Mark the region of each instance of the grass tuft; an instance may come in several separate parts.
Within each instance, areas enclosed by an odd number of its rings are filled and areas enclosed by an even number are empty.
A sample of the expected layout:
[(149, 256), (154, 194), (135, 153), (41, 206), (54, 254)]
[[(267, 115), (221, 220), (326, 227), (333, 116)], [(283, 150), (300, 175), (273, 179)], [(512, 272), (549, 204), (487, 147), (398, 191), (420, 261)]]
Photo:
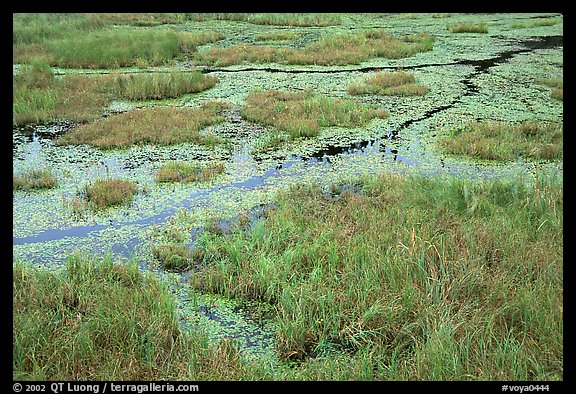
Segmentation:
[(179, 328), (175, 302), (167, 286), (150, 274), (140, 273), (136, 263), (126, 265), (114, 264), (109, 256), (102, 259), (90, 256), (74, 255), (67, 260), (65, 269), (50, 271), (29, 267), (17, 262), (13, 267), (13, 380), (53, 380), (81, 381), (102, 380), (214, 380), (239, 379), (247, 375), (249, 370), (239, 357), (238, 350), (228, 341), (210, 345), (205, 333), (199, 330), (184, 333)]
[(550, 96), (554, 99), (561, 101), (563, 101), (563, 78), (538, 78), (534, 81), (538, 84), (547, 86), (552, 88)]
[(137, 186), (136, 183), (130, 180), (123, 179), (103, 178), (105, 179), (98, 179), (86, 185), (80, 194), (86, 203), (98, 210), (120, 205), (130, 205), (137, 190)]
[(459, 22), (456, 24), (451, 24), (446, 27), (453, 33), (484, 33), (482, 34), (488, 33), (488, 28), (486, 23), (477, 23), (463, 22)]
[(102, 118), (103, 109), (115, 99), (140, 100), (174, 98), (185, 94), (201, 92), (211, 88), (218, 83), (218, 78), (211, 76), (207, 76), (199, 72), (184, 72), (137, 74), (85, 75), (71, 75), (55, 78), (51, 66), (40, 59), (36, 59), (29, 66), (25, 66), (13, 79), (13, 122), (14, 126), (32, 123), (48, 123), (64, 119), (76, 122), (87, 122)]
[(190, 252), (186, 246), (182, 244), (172, 243), (165, 243), (152, 246), (152, 253), (155, 258), (160, 261), (161, 264), (164, 269), (172, 271), (185, 271), (191, 268), (193, 264)]
[(165, 30), (144, 30), (130, 26), (150, 26), (168, 23), (180, 24), (186, 20), (184, 14), (13, 14), (13, 63), (27, 63), (35, 57), (40, 57), (53, 66), (79, 68), (113, 68), (133, 66), (143, 67), (160, 65), (194, 51), (198, 45), (220, 40), (225, 37), (220, 33), (212, 31), (194, 33)]
[(341, 24), (341, 18), (338, 14), (316, 13), (305, 14), (301, 13), (195, 13), (191, 14), (186, 14), (187, 18), (194, 21), (215, 20), (224, 20), (244, 22), (260, 25), (298, 26), (300, 27), (319, 26), (317, 27), (326, 26), (337, 25)]
[(563, 124), (546, 122), (542, 123), (531, 121), (526, 121), (516, 125), (509, 124), (504, 122), (474, 122), (452, 129), (449, 136), (442, 138), (438, 143), (447, 154), (463, 155), (479, 159), (504, 161), (515, 160), (519, 158), (538, 160), (558, 160), (563, 158)]
[(176, 72), (172, 73), (131, 74), (115, 75), (112, 89), (118, 97), (130, 100), (138, 100), (157, 99), (174, 98), (185, 94), (201, 92), (215, 86), (219, 79), (212, 76), (206, 76), (199, 72)]
[(184, 14), (172, 13), (91, 13), (87, 15), (90, 18), (99, 20), (103, 23), (114, 25), (120, 25), (139, 26), (146, 27), (157, 26), (165, 24), (183, 24), (186, 20)]
[(29, 65), (23, 66), (20, 72), (13, 77), (13, 124), (16, 126), (31, 123), (48, 123), (65, 119), (80, 122), (90, 121), (100, 117), (103, 108), (111, 102), (113, 97), (109, 90), (109, 78), (100, 76), (74, 75), (56, 78), (51, 67), (45, 62), (38, 58)]
[(49, 168), (36, 169), (34, 168), (17, 175), (13, 175), (13, 190), (49, 189), (56, 187), (57, 183), (56, 179)]
[(515, 29), (526, 28), (530, 28), (546, 26), (553, 26), (561, 22), (561, 20), (557, 18), (544, 18), (546, 19), (541, 19), (528, 22), (523, 21), (519, 22), (515, 22), (510, 26)]
[(50, 40), (59, 39), (75, 35), (79, 35), (102, 28), (103, 24), (100, 19), (77, 13), (13, 13), (13, 62), (16, 63), (25, 58), (29, 58), (31, 54), (25, 52), (44, 50), (43, 44)]
[(63, 135), (59, 140), (59, 144), (88, 144), (104, 149), (119, 149), (138, 144), (149, 144), (170, 145), (188, 142), (211, 147), (224, 142), (220, 137), (210, 134), (204, 134), (200, 132), (204, 127), (224, 121), (219, 113), (229, 105), (222, 102), (206, 102), (198, 109), (167, 107), (151, 107), (129, 111), (90, 123), (81, 125)]
[(115, 68), (133, 66), (138, 60), (139, 64), (143, 62), (150, 65), (160, 65), (177, 56), (181, 51), (179, 39), (177, 34), (169, 31), (119, 30), (103, 30), (76, 37), (50, 42), (48, 46), (49, 52), (54, 59), (52, 64), (59, 67), (80, 68)]
[(186, 183), (191, 182), (199, 182), (211, 180), (223, 172), (225, 167), (225, 163), (215, 161), (203, 164), (202, 163), (179, 161), (167, 161), (156, 175), (156, 182), (182, 182)]
[(321, 128), (333, 126), (350, 127), (359, 127), (364, 125), (372, 119), (378, 117), (384, 118), (389, 114), (383, 110), (378, 110), (359, 104), (352, 100), (331, 98), (315, 96), (309, 91), (295, 93), (275, 90), (251, 91), (246, 100), (246, 104), (241, 113), (246, 120), (271, 126), (275, 129), (272, 135), (267, 137), (267, 141), (261, 148), (266, 149), (284, 141), (317, 136)]
[(245, 63), (267, 63), (274, 62), (286, 64), (319, 65), (337, 65), (358, 64), (371, 58), (380, 57), (395, 59), (410, 57), (418, 53), (433, 50), (434, 37), (426, 33), (420, 33), (397, 38), (383, 29), (372, 29), (353, 34), (335, 34), (324, 36), (318, 41), (303, 48), (281, 48), (258, 45), (235, 45), (223, 48), (214, 48), (198, 55), (197, 59), (201, 63), (221, 66), (225, 66)]
[(563, 101), (563, 88), (556, 88), (551, 91), (551, 98), (561, 101)]
[(421, 96), (426, 94), (430, 90), (425, 86), (419, 85), (415, 83), (415, 78), (414, 74), (405, 72), (400, 70), (395, 72), (379, 72), (370, 77), (365, 78), (360, 84), (352, 84), (348, 86), (347, 90), (350, 95), (364, 95), (371, 94), (388, 95), (411, 96)]
[(32, 60), (30, 65), (23, 67), (18, 74), (13, 77), (13, 124), (16, 125), (29, 122), (45, 123), (54, 117), (52, 115), (60, 100), (60, 92), (54, 88), (55, 80), (53, 71), (48, 64), (40, 59), (37, 58)]

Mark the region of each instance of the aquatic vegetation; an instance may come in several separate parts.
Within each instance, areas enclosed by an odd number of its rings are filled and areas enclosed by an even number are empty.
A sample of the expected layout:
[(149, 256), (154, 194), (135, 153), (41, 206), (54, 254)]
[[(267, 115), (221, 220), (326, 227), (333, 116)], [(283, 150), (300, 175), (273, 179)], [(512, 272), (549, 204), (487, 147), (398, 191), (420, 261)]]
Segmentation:
[(224, 38), (223, 34), (213, 31), (208, 31), (195, 33), (164, 30), (143, 30), (130, 28), (129, 25), (146, 26), (167, 23), (179, 23), (185, 20), (184, 15), (172, 14), (13, 14), (13, 63), (28, 62), (35, 57), (41, 57), (52, 66), (88, 68), (113, 68), (137, 65), (141, 67), (163, 64), (178, 56), (194, 51), (198, 45), (217, 41)]
[(352, 84), (348, 86), (347, 90), (349, 94), (354, 95), (376, 94), (385, 95), (412, 96), (420, 96), (424, 95), (429, 91), (428, 87), (416, 84), (414, 74), (400, 70), (395, 72), (379, 72), (370, 77), (364, 78), (360, 84)]
[(181, 53), (182, 42), (176, 33), (168, 31), (122, 30), (104, 30), (77, 37), (64, 39), (50, 42), (48, 46), (49, 54), (52, 58), (49, 63), (62, 67), (81, 68), (117, 68), (135, 65), (137, 60), (152, 65), (162, 64), (172, 59)]
[(184, 94), (200, 92), (212, 88), (218, 81), (217, 77), (207, 76), (199, 72), (174, 72), (172, 73), (129, 74), (121, 74), (114, 77), (114, 85), (112, 89), (117, 97), (132, 100), (161, 99), (178, 97)]
[(301, 37), (301, 33), (296, 32), (292, 31), (273, 31), (269, 32), (256, 35), (255, 38), (258, 41), (278, 41), (293, 40), (297, 39)]
[[(265, 149), (285, 140), (294, 140), (298, 138), (317, 136), (322, 127), (338, 126), (349, 127), (359, 127), (376, 117), (385, 118), (389, 114), (383, 110), (377, 110), (365, 105), (359, 104), (352, 100), (315, 96), (309, 91), (294, 93), (274, 90), (252, 91), (246, 99), (246, 104), (242, 111), (242, 115), (246, 120), (272, 126), (276, 130), (269, 141), (260, 147)], [(281, 134), (286, 132), (287, 138)]]
[(45, 124), (65, 119), (77, 122), (90, 121), (101, 117), (102, 109), (113, 100), (113, 96), (108, 88), (109, 84), (109, 77), (105, 76), (73, 75), (55, 79), (52, 69), (42, 59), (35, 59), (29, 66), (25, 66), (18, 74), (13, 76), (13, 125), (20, 125), (34, 123), (41, 123)]
[(447, 25), (447, 29), (454, 33), (488, 33), (488, 28), (486, 24), (487, 23), (457, 22), (459, 23)]
[[(338, 199), (327, 198), (325, 190), (316, 185), (297, 185), (278, 197), (279, 207), (251, 229), (233, 231), (226, 236), (206, 232), (201, 240), (208, 263), (194, 278), (195, 285), (227, 296), (269, 301), (276, 305), (277, 342), (281, 358), (304, 359), (316, 356), (327, 347), (352, 352), (371, 348), (374, 371), (379, 379), (465, 379), (467, 375), (480, 379), (535, 379), (562, 375), (562, 187), (559, 180), (538, 177), (532, 186), (524, 180), (472, 182), (468, 180), (384, 174), (362, 178), (360, 191), (342, 191)], [(516, 363), (518, 368), (501, 369), (501, 359)], [(430, 338), (445, 345), (431, 347)], [(534, 224), (539, 226), (539, 237), (534, 237)], [(545, 357), (540, 350), (543, 345), (550, 351)], [(396, 368), (387, 369), (392, 359)]]
[(559, 78), (538, 78), (534, 81), (538, 84), (544, 85), (553, 88), (551, 91), (551, 98), (561, 101), (563, 101), (563, 79)]
[(118, 25), (147, 26), (147, 27), (165, 24), (181, 24), (186, 21), (185, 14), (179, 13), (91, 13), (86, 16), (92, 19), (100, 20), (103, 23)]
[(551, 98), (561, 101), (563, 101), (563, 88), (556, 88), (551, 91)]
[(13, 175), (13, 190), (47, 189), (56, 187), (57, 183), (55, 176), (52, 173), (49, 168), (44, 168), (40, 169), (32, 168), (25, 172), (17, 175)]
[(110, 256), (100, 259), (95, 256), (73, 255), (67, 261), (65, 270), (51, 271), (28, 267), (19, 262), (13, 265), (13, 376), (15, 380), (160, 380), (237, 379), (248, 374), (248, 369), (239, 356), (238, 351), (229, 340), (215, 345), (210, 344), (205, 333), (197, 329), (183, 334), (178, 323), (174, 298), (165, 285), (152, 275), (141, 273), (135, 263), (124, 265), (113, 263)]
[(543, 19), (535, 20), (528, 22), (523, 21), (521, 22), (515, 22), (510, 26), (515, 29), (530, 28), (546, 26), (553, 26), (559, 23), (561, 23), (561, 20), (557, 18), (545, 18)]
[(563, 127), (561, 123), (525, 121), (517, 125), (501, 122), (475, 122), (466, 124), (460, 127), (456, 127), (451, 130), (449, 136), (440, 139), (439, 144), (447, 154), (464, 155), (486, 160), (498, 160), (503, 161), (514, 160), (519, 158), (541, 160), (557, 160), (563, 158)]
[(185, 14), (188, 19), (197, 21), (212, 20), (223, 20), (238, 21), (261, 25), (302, 26), (300, 27), (317, 26), (328, 26), (341, 24), (341, 18), (339, 14), (313, 13), (223, 13), (191, 13)]
[(98, 179), (86, 185), (81, 194), (82, 194), (87, 203), (97, 208), (95, 209), (101, 209), (117, 205), (125, 204), (130, 205), (137, 190), (137, 184), (130, 180), (124, 179), (103, 178), (105, 179)]
[(13, 13), (13, 45), (22, 44), (38, 43), (47, 40), (81, 33), (102, 27), (101, 21), (96, 18), (91, 18), (89, 14), (69, 13)]
[(222, 139), (216, 135), (200, 133), (204, 127), (224, 121), (223, 117), (218, 114), (228, 105), (222, 102), (205, 102), (199, 109), (170, 107), (152, 107), (133, 110), (89, 123), (80, 125), (62, 136), (59, 140), (59, 144), (88, 144), (104, 149), (124, 148), (137, 144), (150, 144), (169, 145), (187, 142), (208, 146), (224, 143)]
[(223, 172), (226, 164), (222, 162), (212, 162), (204, 163), (177, 161), (170, 161), (165, 163), (155, 177), (157, 182), (197, 182), (210, 180)]
[(237, 45), (221, 48), (215, 48), (197, 55), (197, 60), (201, 63), (223, 66), (245, 63), (268, 63), (273, 62), (289, 64), (316, 65), (337, 65), (358, 64), (371, 58), (380, 57), (392, 59), (411, 57), (418, 53), (433, 50), (434, 37), (424, 32), (397, 38), (383, 29), (372, 29), (353, 34), (336, 34), (324, 36), (318, 41), (301, 48), (279, 48), (260, 45)]
[(166, 243), (168, 244), (153, 245), (152, 250), (153, 256), (160, 261), (163, 267), (168, 270), (184, 271), (190, 269), (193, 263), (189, 249), (185, 245), (172, 243)]
[[(84, 326), (87, 314), (67, 326), (52, 315), (37, 325), (64, 332), (25, 331), (35, 323), (33, 318), (15, 319), (14, 342), (21, 331), (37, 339), (27, 350), (26, 366), (36, 365), (35, 374), (14, 367), (15, 377), (48, 379), (45, 351), (63, 361), (58, 365), (92, 372), (72, 378), (114, 379), (124, 367), (127, 377), (139, 380), (455, 380), (554, 380), (563, 378), (561, 286), (563, 154), (553, 161), (520, 157), (505, 163), (446, 153), (438, 141), (469, 122), (502, 119), (516, 126), (527, 120), (562, 123), (563, 103), (548, 97), (556, 87), (537, 86), (539, 79), (562, 79), (562, 24), (522, 30), (509, 29), (513, 20), (540, 20), (545, 14), (440, 15), (422, 14), (342, 14), (340, 26), (283, 28), (250, 25), (237, 16), (193, 22), (193, 14), (70, 14), (68, 33), (64, 15), (30, 19), (30, 42), (13, 42), (13, 64), (14, 90), (35, 91), (39, 110), (16, 124), (46, 122), (13, 130), (13, 173), (20, 174), (31, 168), (50, 168), (59, 185), (52, 190), (13, 193), (13, 260), (44, 268), (66, 278), (65, 260), (78, 251), (111, 255), (115, 263), (139, 264), (139, 270), (168, 286), (175, 299), (175, 314), (181, 333), (173, 342), (181, 344), (199, 328), (209, 337), (188, 347), (182, 360), (176, 347), (158, 366), (146, 349), (162, 324), (138, 319), (141, 311), (111, 306), (134, 319), (124, 324), (124, 316), (93, 322), (93, 332)], [(277, 64), (202, 69), (206, 76), (218, 77), (219, 83), (202, 93), (134, 102), (114, 91), (114, 76), (154, 76), (193, 73), (193, 42), (170, 61), (152, 69), (144, 58), (125, 70), (49, 69), (47, 48), (51, 41), (80, 37), (99, 30), (128, 30), (125, 25), (146, 26), (145, 30), (196, 34), (212, 28), (227, 38), (198, 50), (198, 57), (215, 49), (238, 47), (238, 56), (251, 51)], [(383, 26), (400, 41), (421, 30), (450, 40), (409, 58), (368, 57), (361, 65), (288, 65), (285, 55), (298, 64), (305, 48), (330, 37), (345, 36), (324, 49), (326, 59), (362, 31)], [(110, 149), (95, 145), (58, 144), (81, 123), (120, 118), (99, 128), (103, 136), (115, 132), (130, 111), (136, 117), (155, 106), (168, 111), (131, 124), (132, 135), (155, 128), (169, 140), (174, 118), (182, 126), (205, 104), (220, 120), (199, 130), (207, 144), (195, 139), (163, 145), (144, 140)], [(353, 96), (357, 114), (368, 108), (391, 113), (386, 117), (349, 125), (320, 127), (319, 133), (306, 130), (308, 118), (317, 120), (348, 109), (329, 102), (351, 98), (346, 88), (380, 72), (404, 69), (431, 90), (424, 96), (411, 98), (378, 94)], [(85, 185), (104, 177), (131, 180), (138, 185), (132, 204), (94, 210), (83, 199)], [(155, 175), (170, 161), (204, 164), (214, 161), (225, 163), (225, 171), (206, 182), (158, 182)], [(140, 338), (142, 345), (113, 348), (124, 353), (116, 365), (100, 357), (84, 357), (84, 337), (108, 331), (107, 324), (130, 339)], [(242, 115), (253, 90), (282, 92), (266, 101), (277, 113), (261, 108), (263, 122), (249, 121)], [(446, 22), (487, 20), (491, 34), (449, 34)], [(255, 208), (279, 199), (296, 204), (291, 210), (252, 216)], [(301, 34), (295, 41), (256, 42), (257, 35), (279, 31)], [(294, 138), (274, 125), (271, 119), (285, 117), (305, 135)], [(441, 186), (398, 174), (420, 174), (426, 179), (447, 181)], [(392, 178), (386, 182), (363, 176), (384, 173)], [(86, 296), (96, 293), (92, 286), (74, 292)], [(378, 41), (375, 36), (353, 44), (358, 47)], [(544, 180), (543, 175), (557, 175), (557, 185)], [(265, 313), (261, 312), (262, 299), (272, 301)], [(288, 193), (292, 183), (308, 184)], [(20, 102), (34, 104), (33, 93)], [(63, 31), (50, 30), (50, 20)], [(191, 111), (180, 117), (173, 109)], [(547, 144), (545, 137), (531, 142)], [(25, 23), (14, 27), (24, 32)]]

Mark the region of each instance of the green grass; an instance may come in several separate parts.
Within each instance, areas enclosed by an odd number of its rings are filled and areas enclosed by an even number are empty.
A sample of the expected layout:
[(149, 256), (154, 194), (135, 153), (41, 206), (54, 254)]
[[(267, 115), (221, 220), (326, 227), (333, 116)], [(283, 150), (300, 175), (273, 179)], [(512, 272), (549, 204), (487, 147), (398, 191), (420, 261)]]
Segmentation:
[(206, 76), (199, 72), (174, 72), (171, 73), (131, 74), (123, 74), (119, 75), (114, 78), (114, 85), (112, 89), (117, 97), (132, 100), (137, 100), (175, 98), (185, 94), (200, 92), (209, 89), (218, 83), (218, 78), (211, 76)]
[(163, 244), (152, 245), (152, 253), (155, 259), (159, 261), (164, 269), (171, 271), (185, 271), (190, 269), (193, 265), (193, 261), (189, 250), (184, 244), (170, 243), (161, 243)]
[[(275, 367), (246, 363), (230, 340), (211, 346), (202, 331), (183, 332), (179, 329), (174, 301), (167, 288), (150, 273), (139, 273), (137, 264), (115, 265), (109, 256), (101, 260), (86, 256), (72, 255), (63, 270), (50, 271), (13, 264), (13, 379), (18, 380), (401, 380), (563, 380), (563, 180), (537, 173), (534, 178), (486, 181), (385, 174), (366, 176), (352, 182), (357, 188), (341, 193), (338, 185), (327, 191), (316, 185), (297, 185), (278, 196), (278, 207), (253, 227), (233, 227), (230, 233), (206, 232), (200, 241), (203, 270), (192, 275), (193, 287), (234, 297), (270, 301), (273, 306), (278, 350), (283, 360), (301, 359), (298, 366), (282, 363)], [(170, 257), (170, 249), (165, 248), (163, 256)]]
[(197, 33), (179, 32), (168, 30), (145, 30), (131, 26), (148, 26), (167, 23), (181, 23), (185, 21), (184, 15), (170, 14), (13, 14), (13, 63), (27, 63), (37, 56), (53, 66), (77, 68), (113, 68), (134, 66), (143, 67), (161, 65), (193, 52), (198, 45), (220, 40), (225, 37), (220, 33), (211, 31)]
[(188, 239), (188, 233), (180, 231), (172, 226), (161, 227), (153, 226), (153, 236), (151, 242), (151, 249), (153, 257), (157, 260), (164, 269), (171, 271), (184, 271), (192, 269), (194, 265), (194, 254), (187, 245)]
[(13, 124), (17, 125), (30, 122), (41, 123), (45, 123), (53, 118), (53, 114), (60, 100), (61, 92), (55, 88), (55, 78), (52, 69), (44, 62), (38, 59), (34, 59), (29, 66), (24, 67), (19, 74), (13, 77)]
[(301, 33), (296, 32), (292, 31), (285, 31), (279, 30), (281, 31), (273, 31), (256, 35), (255, 38), (256, 41), (280, 41), (293, 40), (297, 39), (301, 37)]
[(447, 29), (453, 33), (484, 33), (482, 34), (488, 33), (488, 28), (486, 24), (487, 23), (457, 22), (459, 23), (447, 25)]
[(538, 78), (534, 81), (538, 84), (544, 85), (553, 88), (563, 88), (563, 79), (561, 78)]
[[(315, 185), (299, 185), (278, 197), (279, 207), (250, 229), (235, 229), (227, 236), (206, 232), (200, 242), (205, 269), (194, 276), (194, 284), (199, 289), (234, 297), (269, 301), (278, 310), (275, 317), (277, 346), (282, 359), (303, 359), (302, 365), (288, 376), (318, 376), (373, 380), (563, 380), (563, 197), (561, 180), (537, 175), (533, 180), (518, 178), (506, 181), (479, 181), (381, 174), (355, 181), (361, 192), (346, 191), (336, 200), (327, 198), (323, 189)], [(277, 372), (286, 378), (286, 370)]]
[(73, 37), (50, 42), (48, 46), (50, 63), (54, 66), (76, 68), (115, 68), (132, 66), (143, 63), (149, 65), (161, 65), (171, 60), (181, 53), (185, 43), (180, 41), (178, 34), (168, 31), (126, 30), (115, 29), (98, 31), (77, 37)]
[(450, 154), (468, 156), (474, 158), (486, 160), (506, 161), (515, 160), (521, 158), (529, 160), (560, 160), (563, 156), (563, 125), (558, 123), (526, 121), (516, 125), (500, 122), (475, 122), (453, 128), (448, 135), (439, 140), (439, 144), (443, 151)]
[(261, 45), (237, 45), (221, 48), (214, 48), (197, 55), (197, 61), (203, 64), (225, 66), (246, 63), (268, 63), (273, 62), (298, 65), (338, 65), (359, 64), (364, 61), (372, 58), (379, 57), (394, 59), (410, 57), (422, 52), (430, 51), (433, 47), (434, 38), (427, 33), (421, 33), (409, 35), (399, 38), (395, 37), (383, 29), (372, 29), (353, 34), (332, 34), (323, 37), (318, 41), (303, 48), (280, 48)]
[(267, 90), (263, 91), (253, 91), (247, 96), (246, 105), (242, 108), (241, 113), (246, 120), (274, 127), (273, 133), (265, 137), (266, 141), (262, 144), (261, 148), (266, 149), (284, 141), (318, 136), (322, 127), (338, 126), (345, 127), (360, 127), (366, 124), (372, 119), (377, 117), (384, 118), (389, 114), (383, 110), (377, 110), (348, 99), (336, 99), (327, 97), (315, 96), (309, 91), (293, 93), (275, 90)]
[(221, 138), (215, 135), (201, 132), (205, 127), (224, 121), (219, 113), (229, 105), (223, 102), (207, 102), (197, 109), (178, 107), (151, 107), (138, 109), (115, 115), (76, 127), (65, 134), (57, 141), (61, 144), (72, 144), (77, 145), (86, 144), (91, 145), (104, 149), (121, 149), (137, 144), (147, 144), (170, 145), (188, 142), (211, 147), (224, 142)]
[(131, 205), (134, 197), (137, 191), (137, 184), (131, 180), (125, 179), (103, 178), (102, 179), (98, 179), (86, 185), (79, 194), (87, 205), (98, 210), (121, 205)]
[(167, 161), (162, 167), (158, 173), (156, 173), (156, 182), (182, 182), (186, 183), (191, 182), (196, 182), (207, 181), (214, 178), (223, 172), (225, 167), (225, 163), (216, 161), (205, 163), (190, 162), (180, 161)]
[(563, 78), (538, 78), (534, 81), (538, 84), (547, 86), (553, 88), (550, 94), (551, 98), (561, 101), (563, 101)]
[(556, 100), (563, 101), (563, 88), (556, 88), (552, 90), (550, 95), (551, 97), (552, 98)]
[(241, 379), (249, 374), (249, 368), (240, 359), (238, 352), (231, 342), (224, 340), (214, 346), (210, 344), (205, 334), (199, 330), (188, 333), (181, 332), (178, 324), (174, 300), (167, 287), (150, 274), (140, 273), (136, 262), (126, 265), (114, 264), (109, 256), (102, 259), (89, 256), (75, 255), (68, 259), (64, 270), (52, 271), (28, 267), (17, 261), (13, 266), (13, 380), (150, 380), (214, 380)]
[(148, 27), (166, 24), (183, 24), (186, 20), (185, 15), (180, 13), (92, 13), (87, 15), (88, 17), (99, 20), (103, 23), (115, 25), (124, 25)]
[(186, 14), (186, 18), (194, 21), (215, 20), (225, 20), (245, 22), (260, 25), (270, 25), (293, 26), (305, 27), (316, 26), (320, 27), (325, 26), (338, 25), (342, 23), (341, 18), (339, 14), (313, 13), (309, 14), (297, 13), (194, 13), (192, 14)]
[(359, 84), (352, 84), (348, 86), (347, 90), (350, 95), (366, 95), (370, 94), (387, 95), (412, 96), (421, 96), (426, 94), (430, 90), (425, 86), (419, 85), (414, 82), (416, 82), (414, 74), (399, 70), (395, 72), (378, 72), (371, 76), (366, 78)]
[(556, 18), (548, 18), (544, 19), (541, 19), (528, 22), (515, 22), (510, 26), (515, 29), (524, 28), (530, 28), (546, 26), (553, 26), (561, 22), (561, 20)]
[(101, 118), (103, 108), (111, 103), (114, 98), (111, 88), (110, 76), (72, 75), (58, 78), (54, 76), (51, 68), (43, 61), (36, 59), (28, 66), (24, 66), (20, 73), (13, 76), (13, 125), (18, 126), (31, 123), (49, 123), (60, 120), (70, 120), (76, 122), (86, 122)]
[(16, 88), (13, 91), (13, 126), (31, 123), (48, 123), (56, 119), (54, 113), (56, 108), (60, 101), (60, 96), (57, 91), (50, 89), (38, 89)]
[(17, 46), (24, 44), (39, 44), (51, 39), (57, 39), (72, 35), (76, 35), (99, 29), (103, 26), (102, 21), (85, 14), (71, 13), (13, 13), (13, 45)]
[(48, 123), (60, 120), (69, 120), (77, 122), (88, 122), (101, 118), (104, 108), (115, 99), (134, 100), (161, 99), (178, 97), (185, 94), (200, 92), (211, 88), (218, 83), (218, 78), (211, 76), (206, 76), (199, 72), (187, 72), (97, 75), (72, 75), (55, 77), (52, 69), (42, 58), (34, 58), (29, 65), (25, 65), (13, 78), (13, 125), (18, 126), (31, 123)]
[(55, 177), (49, 168), (32, 168), (18, 175), (14, 174), (13, 177), (13, 190), (49, 189), (53, 188), (58, 185)]

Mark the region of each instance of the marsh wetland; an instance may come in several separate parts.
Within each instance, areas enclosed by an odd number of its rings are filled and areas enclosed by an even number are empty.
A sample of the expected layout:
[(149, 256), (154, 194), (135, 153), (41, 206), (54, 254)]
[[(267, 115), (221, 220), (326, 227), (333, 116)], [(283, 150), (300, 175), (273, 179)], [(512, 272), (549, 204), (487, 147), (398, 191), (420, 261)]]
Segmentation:
[(173, 380), (563, 380), (563, 16), (559, 14), (13, 14), (13, 378), (19, 380)]

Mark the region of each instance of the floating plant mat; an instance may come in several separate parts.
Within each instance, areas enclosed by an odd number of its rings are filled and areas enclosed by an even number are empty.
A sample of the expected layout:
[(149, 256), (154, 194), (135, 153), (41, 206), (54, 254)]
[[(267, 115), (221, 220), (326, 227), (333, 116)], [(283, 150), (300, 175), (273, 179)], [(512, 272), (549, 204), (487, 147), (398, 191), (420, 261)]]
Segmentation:
[(161, 276), (175, 295), (177, 312), (179, 313), (179, 320), (184, 330), (200, 327), (206, 332), (209, 338), (215, 342), (224, 338), (233, 339), (243, 355), (249, 361), (267, 362), (277, 365), (278, 359), (274, 347), (274, 338), (275, 330), (273, 322), (273, 307), (267, 304), (247, 301), (242, 302), (226, 298), (222, 296), (195, 291), (188, 285), (186, 276), (178, 274), (165, 273)]

